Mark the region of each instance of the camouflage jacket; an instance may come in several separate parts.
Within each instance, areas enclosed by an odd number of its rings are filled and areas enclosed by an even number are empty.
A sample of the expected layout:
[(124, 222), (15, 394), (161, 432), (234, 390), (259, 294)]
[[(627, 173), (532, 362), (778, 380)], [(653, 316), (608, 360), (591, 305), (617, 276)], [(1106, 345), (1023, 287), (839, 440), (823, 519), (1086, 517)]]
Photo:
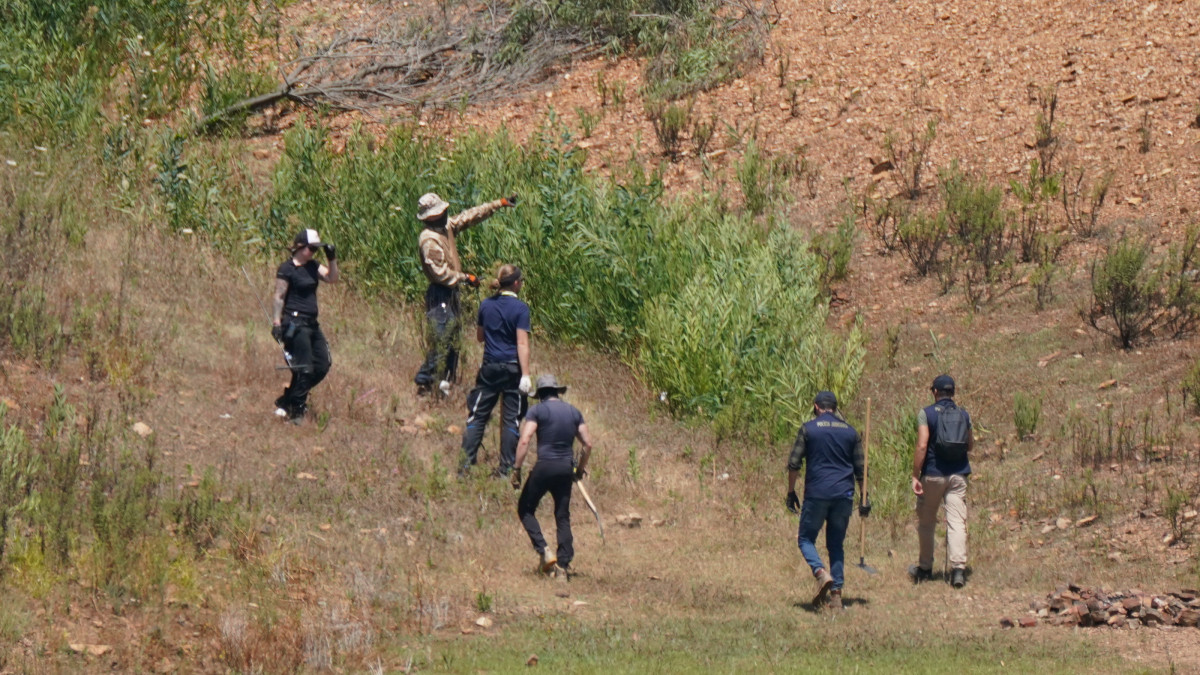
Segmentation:
[(431, 283), (452, 287), (467, 276), (462, 271), (455, 240), (457, 234), (489, 217), (502, 206), (502, 200), (495, 200), (469, 209), (449, 218), (445, 229), (423, 228), (419, 236), (419, 252), (424, 273)]

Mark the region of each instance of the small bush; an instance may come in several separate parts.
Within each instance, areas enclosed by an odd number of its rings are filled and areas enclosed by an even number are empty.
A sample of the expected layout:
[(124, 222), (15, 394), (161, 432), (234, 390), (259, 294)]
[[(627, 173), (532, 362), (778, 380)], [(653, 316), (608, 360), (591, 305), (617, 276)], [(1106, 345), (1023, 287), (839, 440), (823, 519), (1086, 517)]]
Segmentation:
[(664, 155), (673, 162), (679, 159), (680, 153), (680, 147), (685, 133), (689, 127), (691, 105), (682, 106), (662, 100), (650, 100), (645, 105), (645, 110), (653, 126), (655, 134)]
[(1100, 214), (1116, 174), (1111, 169), (1104, 171), (1091, 183), (1087, 182), (1084, 169), (1077, 168), (1064, 177), (1063, 187), (1060, 192), (1061, 202), (1068, 225), (1075, 235), (1084, 239), (1093, 237), (1097, 232)]
[(1138, 148), (1140, 153), (1145, 154), (1151, 150), (1152, 146), (1152, 141), (1153, 125), (1149, 110), (1145, 110), (1143, 116), (1142, 121), (1137, 130), (1139, 138)]
[(202, 554), (214, 545), (218, 537), (224, 532), (230, 521), (230, 507), (220, 501), (214, 471), (210, 466), (200, 481), (193, 487), (188, 485), (181, 496), (168, 507), (170, 517), (176, 525), (177, 532), (192, 544), (197, 554)]
[(1150, 246), (1145, 242), (1123, 236), (1111, 245), (1101, 259), (1093, 262), (1091, 268), (1092, 306), (1082, 314), (1092, 327), (1112, 336), (1124, 350), (1151, 334), (1162, 299), (1159, 280), (1148, 264)]
[(1091, 264), (1093, 305), (1081, 314), (1094, 328), (1112, 336), (1124, 350), (1158, 333), (1171, 338), (1177, 338), (1193, 332), (1200, 323), (1200, 226), (1189, 226), (1183, 244), (1171, 247), (1164, 259), (1156, 267), (1150, 264), (1150, 246), (1147, 242), (1123, 236), (1109, 248), (1102, 259)]
[(931, 273), (940, 273), (945, 265), (942, 257), (942, 253), (949, 237), (949, 230), (944, 211), (933, 215), (918, 212), (907, 217), (896, 229), (896, 239), (919, 276), (927, 276)]
[(851, 212), (842, 218), (834, 232), (823, 232), (814, 236), (809, 244), (818, 261), (820, 286), (826, 294), (831, 292), (833, 283), (846, 279), (849, 273), (856, 235), (855, 218)]
[(589, 112), (584, 106), (577, 106), (576, 111), (581, 132), (584, 138), (590, 138), (593, 134), (600, 121), (603, 119), (603, 109), (594, 113)]
[(699, 116), (695, 116), (692, 121), (691, 138), (694, 151), (696, 156), (703, 158), (711, 141), (716, 129), (716, 118), (712, 115), (706, 120), (701, 120)]
[(1040, 238), (1045, 234), (1049, 220), (1049, 205), (1061, 193), (1061, 176), (1057, 174), (1046, 175), (1041, 170), (1041, 166), (1038, 160), (1031, 160), (1025, 182), (1014, 180), (1010, 181), (1010, 189), (1017, 198), (1019, 205), (1018, 217), (1013, 234), (1016, 240), (1019, 257), (1024, 262), (1034, 262), (1037, 255), (1036, 248)]
[(1056, 122), (1056, 115), (1058, 102), (1057, 93), (1057, 84), (1037, 89), (1032, 97), (1039, 108), (1035, 118), (1035, 135), (1034, 146), (1037, 151), (1039, 164), (1044, 174), (1048, 175), (1053, 171), (1052, 165), (1060, 145), (1059, 134), (1059, 126)]
[(741, 188), (746, 208), (753, 215), (758, 216), (765, 212), (769, 206), (784, 196), (789, 177), (789, 173), (783, 163), (762, 150), (755, 139), (751, 138), (747, 144), (741, 160), (737, 164), (735, 172)]
[(914, 126), (909, 128), (903, 138), (893, 131), (888, 131), (885, 135), (883, 143), (883, 152), (892, 168), (890, 174), (900, 191), (901, 196), (910, 200), (916, 200), (922, 193), (922, 178), (929, 152), (937, 135), (937, 119), (930, 119), (923, 130)]
[(1181, 387), (1185, 403), (1189, 397), (1192, 402), (1192, 409), (1196, 414), (1200, 414), (1200, 357), (1191, 364), (1191, 366), (1182, 381)]
[(966, 175), (959, 170), (955, 163), (940, 176), (944, 193), (946, 220), (958, 244), (964, 251), (968, 260), (979, 267), (981, 271), (979, 281), (989, 285), (999, 280), (1005, 270), (1010, 251), (1009, 232), (1009, 214), (1002, 204), (1004, 196), (1002, 190), (989, 184), (985, 179)]
[(1054, 299), (1053, 284), (1059, 277), (1061, 272), (1058, 265), (1050, 259), (1040, 263), (1029, 275), (1029, 282), (1035, 293), (1035, 309), (1040, 312), (1045, 309), (1049, 302)]
[(1177, 541), (1182, 540), (1188, 532), (1188, 522), (1183, 516), (1184, 512), (1190, 505), (1192, 497), (1190, 491), (1183, 489), (1178, 489), (1168, 486), (1166, 495), (1162, 502), (1163, 513), (1170, 525), (1172, 537)]
[[(238, 65), (222, 73), (217, 73), (210, 64), (206, 66), (201, 83), (201, 112), (203, 117), (207, 118), (222, 112), (234, 104), (248, 98), (274, 90), (280, 86), (273, 79), (263, 73)], [(239, 130), (244, 124), (248, 116), (248, 110), (220, 117), (220, 127)]]
[(1014, 395), (1013, 406), (1014, 423), (1018, 438), (1023, 441), (1030, 439), (1036, 431), (1040, 417), (1042, 405), (1041, 398), (1018, 392)]
[(1200, 320), (1200, 259), (1200, 225), (1187, 226), (1183, 242), (1170, 248), (1162, 269), (1163, 286), (1165, 299), (1165, 312), (1162, 317), (1162, 322), (1166, 332), (1172, 337), (1177, 338), (1194, 332)]
[(893, 324), (888, 324), (885, 329), (885, 353), (889, 370), (895, 367), (903, 330), (903, 323), (895, 323)]
[(879, 243), (883, 248), (885, 252), (890, 253), (900, 248), (899, 233), (901, 225), (907, 221), (909, 214), (908, 202), (897, 199), (876, 199), (864, 195), (861, 200), (860, 211), (860, 216), (866, 224), (866, 229)]
[(31, 477), (36, 475), (36, 458), (24, 433), (17, 426), (6, 424), (7, 406), (0, 404), (0, 577), (7, 566), (4, 562), (4, 553), (8, 539), (10, 524), (17, 513), (25, 504), (31, 493)]

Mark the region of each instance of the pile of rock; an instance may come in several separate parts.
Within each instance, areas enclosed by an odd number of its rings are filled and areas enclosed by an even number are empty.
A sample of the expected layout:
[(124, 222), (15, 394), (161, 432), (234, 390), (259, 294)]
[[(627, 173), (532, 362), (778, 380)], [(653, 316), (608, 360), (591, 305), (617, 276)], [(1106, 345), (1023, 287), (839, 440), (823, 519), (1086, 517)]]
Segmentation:
[(1040, 621), (1059, 626), (1104, 627), (1120, 628), (1142, 626), (1167, 626), (1196, 627), (1200, 621), (1200, 591), (1187, 589), (1160, 594), (1149, 594), (1137, 589), (1115, 592), (1106, 592), (1099, 588), (1093, 589), (1070, 584), (1058, 588), (1044, 599), (1031, 602), (1029, 614), (1016, 621), (1008, 617), (1001, 618), (1001, 627), (1009, 628), (1014, 626), (1033, 627)]

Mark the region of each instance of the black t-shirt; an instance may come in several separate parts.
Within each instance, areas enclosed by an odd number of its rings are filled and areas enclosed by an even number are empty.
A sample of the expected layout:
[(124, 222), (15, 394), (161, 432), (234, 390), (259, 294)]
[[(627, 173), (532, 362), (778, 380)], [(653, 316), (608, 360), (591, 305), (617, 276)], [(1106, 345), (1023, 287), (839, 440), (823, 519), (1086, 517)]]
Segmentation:
[(526, 415), (527, 420), (537, 423), (537, 449), (538, 461), (571, 461), (573, 457), (573, 443), (579, 426), (585, 423), (580, 411), (573, 406), (559, 399), (550, 399), (541, 402), (531, 408)]
[(319, 281), (319, 265), (314, 259), (299, 267), (290, 259), (281, 264), (277, 271), (276, 278), (288, 281), (288, 288), (285, 297), (283, 310), (285, 319), (294, 312), (314, 319), (318, 316), (317, 289)]

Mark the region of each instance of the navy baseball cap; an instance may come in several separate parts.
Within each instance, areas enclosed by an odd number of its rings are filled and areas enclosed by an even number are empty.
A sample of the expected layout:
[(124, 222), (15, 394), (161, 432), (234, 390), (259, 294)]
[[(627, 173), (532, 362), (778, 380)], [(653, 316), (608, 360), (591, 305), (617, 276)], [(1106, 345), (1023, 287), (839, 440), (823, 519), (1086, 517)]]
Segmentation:
[(836, 409), (837, 405), (837, 400), (835, 394), (829, 391), (820, 391), (816, 396), (814, 400), (814, 404), (823, 409)]
[(951, 376), (943, 374), (934, 378), (931, 387), (932, 390), (937, 391), (945, 391), (953, 393), (955, 390), (955, 382)]

